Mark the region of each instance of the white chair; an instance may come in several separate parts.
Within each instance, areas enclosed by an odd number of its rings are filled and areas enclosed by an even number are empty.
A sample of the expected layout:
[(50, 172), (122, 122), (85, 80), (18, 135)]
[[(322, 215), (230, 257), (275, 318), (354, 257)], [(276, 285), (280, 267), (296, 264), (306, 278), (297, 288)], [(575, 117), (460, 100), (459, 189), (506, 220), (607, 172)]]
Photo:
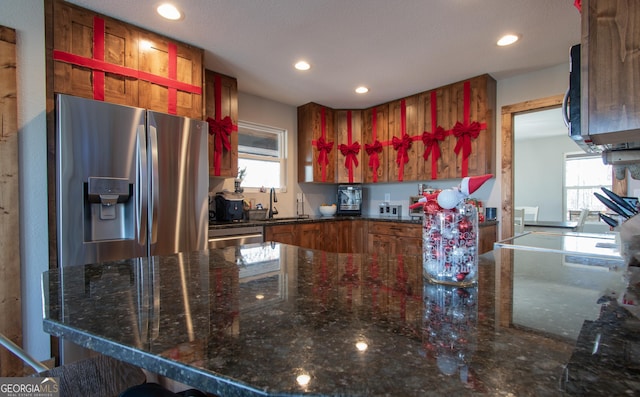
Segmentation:
[(513, 213), (514, 230), (514, 234), (520, 234), (524, 233), (524, 219), (525, 214), (524, 209), (515, 209)]
[(524, 219), (528, 221), (537, 221), (538, 217), (539, 207), (537, 206), (524, 206), (522, 207), (516, 207), (516, 209), (519, 209), (524, 210)]
[(581, 210), (579, 217), (577, 221), (577, 225), (574, 229), (575, 232), (582, 232), (584, 228), (584, 225), (587, 219), (589, 213), (589, 209), (585, 209), (587, 208)]

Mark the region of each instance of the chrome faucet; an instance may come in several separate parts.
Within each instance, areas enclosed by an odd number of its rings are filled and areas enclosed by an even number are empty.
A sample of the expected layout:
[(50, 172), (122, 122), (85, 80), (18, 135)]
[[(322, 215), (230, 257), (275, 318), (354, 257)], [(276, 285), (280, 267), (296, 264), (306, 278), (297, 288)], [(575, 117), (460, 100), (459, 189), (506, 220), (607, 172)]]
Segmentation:
[(277, 215), (278, 214), (278, 210), (273, 205), (273, 203), (277, 202), (277, 198), (276, 196), (275, 189), (271, 187), (269, 195), (269, 204), (268, 219), (273, 219), (273, 215)]

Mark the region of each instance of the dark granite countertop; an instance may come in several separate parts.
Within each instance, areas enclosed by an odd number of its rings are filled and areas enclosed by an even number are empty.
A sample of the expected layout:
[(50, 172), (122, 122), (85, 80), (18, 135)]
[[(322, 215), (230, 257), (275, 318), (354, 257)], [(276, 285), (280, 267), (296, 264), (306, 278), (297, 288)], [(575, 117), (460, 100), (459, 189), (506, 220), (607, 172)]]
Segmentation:
[[(264, 226), (288, 224), (310, 223), (332, 221), (345, 221), (361, 219), (362, 220), (388, 222), (414, 224), (422, 224), (422, 218), (418, 217), (394, 217), (366, 216), (330, 216), (326, 217), (322, 216), (286, 217), (280, 217), (276, 216), (273, 220), (245, 220), (228, 222), (212, 221), (208, 224), (210, 228), (224, 228), (248, 226)], [(497, 220), (480, 222), (479, 227), (493, 225), (497, 225)]]
[[(265, 243), (223, 249), (62, 268), (44, 273), (45, 331), (88, 348), (134, 364), (189, 385), (223, 396), (273, 395), (354, 396), (498, 395), (509, 396), (601, 395), (637, 395), (640, 391), (640, 324), (618, 297), (628, 288), (627, 269), (597, 270), (558, 263), (546, 253), (493, 251), (480, 257), (478, 286), (465, 289), (423, 282), (421, 257), (396, 255), (390, 257), (327, 253), (275, 243)], [(309, 375), (306, 386), (296, 381), (299, 375)]]

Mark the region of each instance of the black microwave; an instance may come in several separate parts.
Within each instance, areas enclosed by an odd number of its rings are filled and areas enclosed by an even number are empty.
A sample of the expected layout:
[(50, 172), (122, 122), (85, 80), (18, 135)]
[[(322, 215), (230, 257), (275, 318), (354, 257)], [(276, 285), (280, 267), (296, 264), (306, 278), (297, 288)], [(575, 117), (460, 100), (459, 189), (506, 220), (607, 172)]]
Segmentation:
[(578, 43), (570, 48), (569, 79), (569, 87), (563, 102), (563, 114), (565, 123), (568, 129), (569, 137), (582, 149), (586, 152), (596, 153), (601, 151), (590, 139), (586, 134), (582, 135), (581, 124), (581, 47)]
[(339, 184), (337, 192), (337, 215), (361, 215), (363, 199), (362, 184)]

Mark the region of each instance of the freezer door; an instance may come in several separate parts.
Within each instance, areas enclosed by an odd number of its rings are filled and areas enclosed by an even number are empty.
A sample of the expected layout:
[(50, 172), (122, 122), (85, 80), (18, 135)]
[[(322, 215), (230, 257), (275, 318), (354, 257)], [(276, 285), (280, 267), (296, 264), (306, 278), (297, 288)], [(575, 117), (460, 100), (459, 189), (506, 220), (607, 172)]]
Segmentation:
[(58, 94), (56, 98), (56, 216), (58, 260), (59, 267), (145, 256), (147, 252), (146, 244), (138, 237), (145, 234), (144, 189), (140, 188), (141, 171), (139, 164), (141, 153), (137, 150), (145, 134), (145, 110), (76, 97)]
[(162, 255), (206, 249), (208, 236), (208, 127), (206, 122), (187, 118), (149, 111), (147, 116), (148, 124), (148, 152), (150, 173), (149, 229), (150, 255)]

